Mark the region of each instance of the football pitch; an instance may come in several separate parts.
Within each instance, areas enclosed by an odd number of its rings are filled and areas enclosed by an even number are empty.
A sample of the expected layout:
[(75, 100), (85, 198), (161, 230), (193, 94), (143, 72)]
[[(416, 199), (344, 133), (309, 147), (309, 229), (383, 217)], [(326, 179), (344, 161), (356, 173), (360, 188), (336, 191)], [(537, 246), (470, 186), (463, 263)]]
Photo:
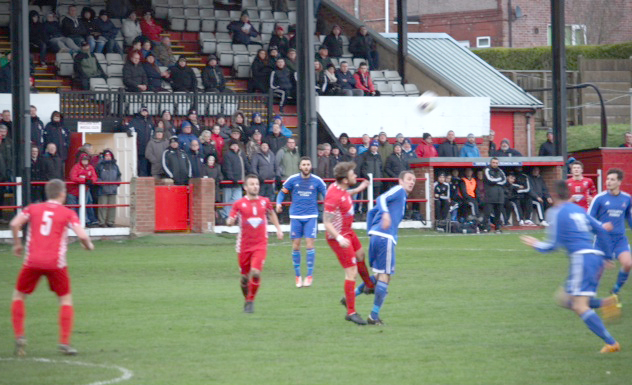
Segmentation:
[[(27, 359), (13, 359), (13, 335), (10, 320), (10, 296), (21, 261), (11, 254), (9, 245), (0, 246), (3, 261), (0, 271), (0, 384), (103, 385), (118, 383), (127, 385), (272, 384), (630, 384), (632, 372), (632, 282), (622, 290), (623, 319), (607, 327), (621, 344), (622, 352), (605, 356), (598, 353), (603, 344), (572, 312), (555, 306), (552, 294), (563, 281), (567, 270), (567, 258), (563, 253), (539, 254), (518, 243), (518, 232), (495, 235), (438, 235), (429, 231), (404, 230), (397, 245), (397, 270), (381, 313), (386, 326), (357, 326), (344, 320), (345, 311), (339, 302), (343, 294), (344, 273), (320, 233), (316, 245), (316, 268), (313, 287), (297, 289), (294, 285), (290, 240), (271, 240), (254, 314), (244, 314), (233, 236), (162, 235), (122, 241), (99, 241), (91, 254), (72, 244), (68, 255), (75, 307), (75, 325), (72, 343), (81, 354), (69, 358), (56, 354), (58, 305), (44, 280), (27, 302)], [(604, 297), (615, 280), (617, 269), (605, 270), (599, 293)], [(364, 318), (371, 311), (373, 296), (360, 295), (356, 308)], [(361, 231), (361, 240), (367, 248), (368, 240)]]

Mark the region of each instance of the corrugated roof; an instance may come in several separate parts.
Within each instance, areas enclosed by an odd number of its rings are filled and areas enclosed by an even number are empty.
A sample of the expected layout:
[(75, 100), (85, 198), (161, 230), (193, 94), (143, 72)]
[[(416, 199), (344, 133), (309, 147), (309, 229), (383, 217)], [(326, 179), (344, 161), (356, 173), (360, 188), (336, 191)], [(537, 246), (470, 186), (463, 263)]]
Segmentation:
[[(491, 107), (497, 107), (514, 108), (518, 107), (539, 108), (543, 106), (542, 102), (526, 92), (520, 87), (447, 34), (439, 33), (410, 33), (408, 37), (408, 54), (413, 56), (431, 71), (448, 84), (462, 96), (482, 96), (491, 98)], [(397, 34), (383, 34), (383, 36), (397, 44)]]

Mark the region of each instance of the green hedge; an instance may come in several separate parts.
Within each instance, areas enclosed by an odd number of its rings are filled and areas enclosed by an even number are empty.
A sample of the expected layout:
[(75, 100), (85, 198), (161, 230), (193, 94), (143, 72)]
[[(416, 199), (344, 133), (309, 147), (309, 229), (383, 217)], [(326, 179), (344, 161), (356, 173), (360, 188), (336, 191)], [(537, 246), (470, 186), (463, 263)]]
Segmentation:
[[(550, 45), (545, 47), (523, 48), (493, 48), (472, 50), (473, 52), (495, 68), (507, 70), (550, 70), (552, 67), (552, 54)], [(580, 46), (567, 46), (566, 53), (568, 70), (578, 70), (578, 58), (580, 55), (588, 59), (627, 59), (632, 57), (632, 42), (628, 42), (617, 44), (592, 46), (588, 45)]]

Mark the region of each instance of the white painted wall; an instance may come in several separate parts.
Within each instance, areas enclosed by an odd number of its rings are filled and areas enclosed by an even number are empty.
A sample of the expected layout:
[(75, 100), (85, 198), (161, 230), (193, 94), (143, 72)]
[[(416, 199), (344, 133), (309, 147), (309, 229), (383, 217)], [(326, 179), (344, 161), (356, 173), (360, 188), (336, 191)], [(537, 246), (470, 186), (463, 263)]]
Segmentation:
[[(38, 116), (45, 125), (49, 122), (52, 112), (60, 110), (60, 94), (45, 93), (47, 94), (30, 94), (30, 104), (35, 106), (38, 111)], [(8, 110), (12, 111), (12, 94), (0, 94), (0, 111), (4, 110)]]

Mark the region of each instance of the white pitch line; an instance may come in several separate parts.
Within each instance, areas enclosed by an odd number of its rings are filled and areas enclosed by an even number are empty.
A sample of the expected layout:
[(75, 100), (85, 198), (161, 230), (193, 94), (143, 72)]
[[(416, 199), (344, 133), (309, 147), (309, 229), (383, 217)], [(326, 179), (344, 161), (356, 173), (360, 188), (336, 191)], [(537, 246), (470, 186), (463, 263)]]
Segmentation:
[(12, 357), (8, 358), (0, 358), (0, 361), (30, 361), (55, 364), (64, 364), (109, 369), (114, 369), (121, 372), (121, 376), (110, 380), (93, 382), (86, 385), (109, 385), (118, 383), (129, 380), (133, 377), (133, 372), (126, 368), (114, 365), (97, 364), (78, 361), (62, 360), (56, 360), (44, 358), (25, 358), (17, 359)]

